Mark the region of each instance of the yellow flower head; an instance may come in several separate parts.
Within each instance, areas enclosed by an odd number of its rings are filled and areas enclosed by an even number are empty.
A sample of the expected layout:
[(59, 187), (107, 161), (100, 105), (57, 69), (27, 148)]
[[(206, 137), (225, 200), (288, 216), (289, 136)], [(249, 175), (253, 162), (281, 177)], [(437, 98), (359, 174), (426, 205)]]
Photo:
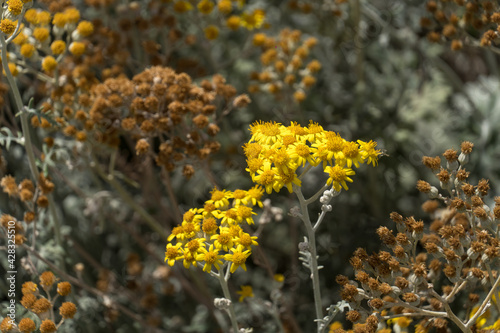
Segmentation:
[(338, 165), (333, 166), (327, 166), (324, 170), (325, 173), (328, 173), (329, 177), (327, 181), (327, 185), (332, 185), (338, 193), (341, 189), (341, 185), (345, 190), (349, 190), (346, 184), (346, 181), (353, 182), (349, 176), (356, 174), (352, 169), (348, 168), (344, 168)]
[(213, 2), (209, 0), (202, 0), (198, 3), (197, 7), (200, 12), (204, 14), (210, 14), (215, 6)]
[(250, 250), (245, 250), (245, 249), (242, 245), (238, 245), (237, 248), (232, 248), (229, 250), (233, 253), (227, 254), (223, 257), (227, 261), (231, 262), (230, 272), (233, 273), (240, 267), (244, 270), (246, 271), (246, 261), (247, 259), (250, 255)]
[(17, 21), (13, 21), (7, 18), (0, 20), (0, 31), (4, 33), (4, 34), (8, 36), (12, 34), (15, 30), (17, 26)]
[(240, 24), (240, 17), (235, 15), (233, 15), (227, 19), (226, 24), (227, 25), (229, 29), (233, 30), (237, 30), (239, 28)]
[(177, 12), (179, 13), (183, 13), (185, 12), (193, 9), (193, 6), (187, 1), (182, 0), (175, 2), (173, 9)]
[(8, 0), (7, 3), (8, 9), (11, 14), (15, 16), (21, 14), (23, 6), (23, 2), (20, 0)]
[(197, 256), (197, 261), (204, 262), (204, 264), (203, 271), (207, 272), (211, 272), (212, 270), (212, 266), (216, 266), (215, 267), (218, 271), (223, 264), (222, 260), (224, 256), (219, 254), (219, 249), (215, 248), (213, 243), (212, 243), (207, 251), (204, 247), (202, 250), (202, 253)]
[(49, 39), (50, 33), (48, 29), (44, 27), (38, 27), (33, 30), (33, 36), (37, 41), (42, 42), (43, 42)]
[(232, 10), (232, 4), (231, 0), (223, 0), (219, 1), (217, 6), (219, 11), (220, 12), (224, 14), (229, 14)]
[(243, 285), (245, 286), (241, 286), (239, 291), (236, 293), (240, 295), (239, 300), (239, 302), (243, 302), (245, 298), (250, 297), (254, 297), (253, 290), (251, 286), (245, 285), (247, 286)]
[(57, 62), (54, 57), (50, 56), (46, 56), (42, 61), (42, 68), (44, 71), (49, 73), (53, 71), (57, 66)]
[(85, 44), (82, 42), (78, 42), (74, 41), (76, 42), (72, 42), (69, 47), (69, 51), (75, 56), (79, 56), (83, 54), (85, 52), (86, 48)]
[(71, 24), (76, 24), (80, 19), (80, 12), (75, 8), (69, 8), (64, 11), (64, 12), (66, 19), (67, 22)]
[(219, 33), (219, 29), (217, 27), (213, 25), (210, 25), (204, 29), (205, 37), (209, 40), (213, 40), (217, 38)]
[(51, 15), (49, 12), (45, 11), (40, 11), (39, 13), (38, 11), (36, 18), (36, 22), (29, 22), (31, 23), (35, 23), (41, 25), (47, 25), (50, 23), (51, 19)]
[(374, 148), (377, 146), (377, 142), (370, 140), (369, 142), (365, 142), (360, 140), (356, 141), (359, 143), (360, 147), (360, 152), (363, 159), (363, 160), (367, 160), (367, 164), (371, 164), (374, 166), (378, 165), (378, 157), (381, 153), (380, 149), (379, 151)]
[(53, 18), (52, 22), (56, 27), (60, 28), (64, 28), (64, 27), (68, 21), (68, 17), (63, 13), (56, 13)]
[(65, 52), (66, 48), (66, 44), (64, 41), (60, 40), (55, 40), (51, 45), (51, 50), (54, 55), (59, 55)]
[(245, 12), (241, 16), (241, 25), (248, 29), (248, 30), (252, 30), (256, 28), (260, 28), (262, 25), (264, 21), (265, 17), (265, 13), (263, 10), (257, 9), (250, 14)]
[(31, 44), (25, 43), (27, 44), (23, 44), (20, 49), (20, 53), (23, 57), (28, 58), (32, 57), (34, 55), (36, 48)]
[(86, 37), (92, 34), (94, 30), (94, 27), (92, 23), (88, 21), (81, 21), (78, 25), (76, 29), (81, 36)]
[(32, 24), (36, 24), (37, 22), (37, 10), (32, 8), (30, 9), (29, 9), (25, 12), (24, 17), (27, 22)]
[(219, 190), (215, 188), (210, 192), (211, 194), (211, 199), (206, 202), (209, 203), (213, 203), (217, 209), (224, 209), (229, 206), (229, 199), (233, 197), (233, 193), (231, 191), (223, 190)]

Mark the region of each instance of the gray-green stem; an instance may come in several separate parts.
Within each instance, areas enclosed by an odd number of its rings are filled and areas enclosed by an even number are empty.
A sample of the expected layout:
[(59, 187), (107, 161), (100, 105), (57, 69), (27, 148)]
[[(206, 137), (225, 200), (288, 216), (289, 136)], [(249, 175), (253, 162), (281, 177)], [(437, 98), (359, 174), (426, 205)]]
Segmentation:
[[(236, 318), (236, 314), (233, 306), (230, 292), (228, 286), (227, 281), (229, 277), (230, 265), (223, 266), (219, 271), (218, 274), (219, 281), (225, 298), (230, 301), (228, 312), (234, 333), (236, 333), (239, 331), (237, 322)], [(227, 269), (226, 274), (224, 274), (224, 267)]]
[[(315, 232), (312, 224), (310, 220), (308, 209), (308, 204), (305, 199), (301, 191), (300, 187), (294, 185), (293, 188), (299, 200), (301, 213), (301, 219), (305, 226), (308, 238), (310, 255), (311, 258), (310, 263), (311, 279), (312, 279), (314, 299), (315, 303), (316, 319), (323, 319), (323, 313), (321, 296), (319, 276), (319, 272), (317, 260), (317, 254), (315, 236)], [(318, 321), (318, 331), (319, 333), (322, 324)]]
[[(24, 140), (24, 145), (28, 159), (28, 162), (32, 176), (35, 181), (39, 181), (39, 172), (37, 166), (30, 133), (28, 121), (28, 115), (25, 109), (20, 92), (9, 68), (7, 56), (7, 42), (2, 34), (0, 37), (2, 65), (10, 87), (14, 100), (17, 109), (20, 114), (21, 124)], [(49, 202), (49, 209), (52, 219), (53, 226), (56, 237), (56, 241), (59, 246), (62, 246), (62, 239), (60, 231), (60, 225), (55, 207), (54, 201), (51, 194), (48, 196)]]

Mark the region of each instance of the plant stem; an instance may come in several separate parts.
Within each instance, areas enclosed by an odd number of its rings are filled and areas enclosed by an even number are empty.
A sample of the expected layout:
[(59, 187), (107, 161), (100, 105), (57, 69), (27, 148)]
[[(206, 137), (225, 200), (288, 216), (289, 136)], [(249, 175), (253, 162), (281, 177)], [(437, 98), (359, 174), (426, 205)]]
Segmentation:
[[(308, 210), (308, 204), (305, 199), (301, 191), (300, 187), (294, 185), (293, 188), (299, 200), (300, 205), (300, 209), (302, 214), (301, 218), (305, 226), (308, 238), (310, 255), (310, 262), (309, 268), (311, 272), (311, 277), (313, 285), (313, 290), (315, 305), (316, 319), (322, 319), (323, 315), (321, 295), (320, 286), (319, 276), (319, 272), (317, 260), (317, 254), (315, 236), (315, 232), (311, 223)], [(317, 322), (319, 332), (321, 327), (321, 323)]]
[(230, 265), (228, 265), (227, 268), (226, 274), (224, 274), (224, 266), (219, 270), (218, 275), (219, 281), (225, 298), (231, 302), (229, 306), (228, 312), (233, 330), (234, 330), (234, 333), (237, 333), (239, 329), (238, 330), (238, 325), (236, 319), (236, 315), (233, 304), (232, 305), (231, 295), (228, 287), (227, 280), (229, 277), (228, 273), (230, 269)]
[[(10, 87), (14, 100), (17, 109), (20, 114), (21, 124), (24, 140), (24, 145), (28, 159), (28, 162), (32, 176), (35, 182), (39, 180), (39, 172), (37, 166), (30, 133), (28, 121), (28, 115), (25, 109), (20, 92), (9, 68), (7, 56), (7, 42), (2, 34), (0, 37), (2, 65)], [(57, 245), (62, 246), (62, 239), (60, 231), (60, 226), (52, 195), (48, 195), (49, 203), (49, 210), (52, 218), (52, 222), (56, 238)]]

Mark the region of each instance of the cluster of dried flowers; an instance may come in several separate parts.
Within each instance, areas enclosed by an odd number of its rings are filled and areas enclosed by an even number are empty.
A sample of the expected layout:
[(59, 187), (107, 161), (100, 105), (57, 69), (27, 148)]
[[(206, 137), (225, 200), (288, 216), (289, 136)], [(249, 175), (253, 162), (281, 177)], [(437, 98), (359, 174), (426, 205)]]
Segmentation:
[(396, 226), (396, 233), (383, 226), (377, 230), (377, 234), (390, 251), (381, 251), (370, 255), (363, 249), (358, 249), (350, 261), (356, 276), (353, 281), (344, 276), (338, 276), (336, 281), (342, 285), (341, 297), (353, 307), (346, 316), (349, 321), (357, 323), (354, 332), (376, 332), (390, 323), (398, 325), (394, 318), (405, 318), (408, 326), (412, 318), (421, 319), (415, 326), (416, 332), (426, 332), (432, 328), (443, 332), (453, 322), (462, 332), (497, 330), (500, 326), (500, 306), (495, 297), (500, 280), (498, 269), (500, 250), (499, 230), (500, 212), (500, 197), (496, 197), (492, 209), (485, 204), (490, 187), (487, 179), (482, 179), (475, 185), (468, 182), (469, 172), (463, 167), (467, 164), (473, 145), (469, 142), (462, 142), (460, 155), (457, 150), (449, 149), (443, 155), (447, 161), (443, 168), (440, 156), (423, 158), (423, 164), (436, 173), (442, 191), (423, 180), (417, 182), (417, 189), (431, 197), (421, 207), (434, 218), (427, 231), (423, 221), (417, 221), (414, 217), (404, 218), (395, 212), (390, 215)]
[(26, 241), (25, 232), (28, 225), (32, 223), (42, 210), (44, 210), (48, 207), (49, 203), (48, 195), (54, 190), (55, 185), (41, 173), (36, 187), (34, 185), (32, 181), (28, 179), (23, 179), (18, 185), (14, 176), (5, 176), (1, 179), (0, 184), (4, 193), (7, 193), (12, 200), (18, 199), (24, 209), (24, 213), (22, 221), (19, 221), (14, 217), (8, 214), (4, 214), (0, 216), (0, 223), (7, 231), (8, 227), (8, 223), (11, 221), (15, 221), (15, 241), (18, 245), (22, 244)]
[(420, 24), (424, 29), (428, 30), (427, 37), (431, 42), (440, 42), (451, 41), (451, 50), (458, 50), (462, 49), (464, 45), (471, 45), (490, 46), (495, 44), (499, 37), (500, 9), (498, 2), (492, 1), (468, 1), (464, 0), (446, 1), (439, 1), (429, 0), (425, 6), (430, 15), (421, 18)]
[[(46, 297), (41, 294), (37, 284), (31, 281), (25, 282), (22, 286), (22, 297), (21, 302), (22, 306), (30, 312), (38, 317), (41, 323), (38, 328), (41, 333), (49, 333), (56, 332), (65, 320), (73, 318), (77, 311), (75, 304), (71, 302), (64, 302), (58, 305), (60, 318), (59, 322), (56, 324), (54, 309), (60, 296), (64, 297), (71, 293), (71, 284), (65, 281), (57, 283), (56, 295), (51, 295), (51, 291), (58, 280), (51, 271), (46, 271), (39, 275), (40, 284), (46, 295)], [(33, 319), (25, 317), (17, 323), (14, 323), (6, 316), (0, 324), (0, 332), (17, 332), (30, 333), (37, 331), (37, 325)]]
[(306, 96), (306, 90), (312, 87), (317, 82), (314, 76), (321, 68), (321, 63), (317, 60), (312, 60), (305, 64), (304, 63), (309, 56), (310, 51), (318, 42), (316, 38), (312, 37), (303, 39), (302, 33), (298, 30), (283, 29), (280, 33), (277, 39), (262, 33), (255, 34), (253, 38), (253, 44), (260, 47), (262, 51), (260, 59), (263, 68), (261, 72), (252, 72), (251, 79), (259, 82), (248, 86), (249, 92), (254, 93), (260, 91), (266, 91), (274, 95), (277, 99), (292, 98), (299, 103), (305, 100)]

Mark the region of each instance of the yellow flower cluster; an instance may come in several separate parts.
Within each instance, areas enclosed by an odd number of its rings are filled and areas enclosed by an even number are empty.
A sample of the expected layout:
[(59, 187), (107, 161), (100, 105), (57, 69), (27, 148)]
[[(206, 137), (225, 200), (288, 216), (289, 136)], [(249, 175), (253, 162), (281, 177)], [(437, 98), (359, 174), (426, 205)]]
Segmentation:
[[(84, 42), (82, 42), (82, 38), (89, 36), (93, 31), (93, 24), (87, 21), (80, 21), (80, 14), (78, 10), (74, 8), (68, 8), (62, 12), (55, 13), (52, 17), (50, 12), (32, 8), (26, 11), (24, 17), (27, 23), (27, 26), (22, 25), (19, 33), (13, 41), (17, 49), (15, 53), (20, 54), (24, 61), (22, 64), (27, 61), (38, 63), (42, 70), (47, 73), (51, 73), (57, 68), (58, 64), (67, 51), (74, 56), (81, 56), (85, 51), (86, 47)], [(51, 36), (55, 37), (53, 40)]]
[(311, 50), (318, 42), (316, 38), (312, 37), (302, 40), (302, 33), (298, 30), (283, 29), (277, 38), (272, 37), (262, 33), (255, 34), (253, 38), (253, 44), (261, 48), (262, 52), (260, 59), (263, 67), (262, 72), (253, 72), (250, 77), (251, 80), (258, 81), (258, 84), (251, 84), (248, 88), (249, 92), (254, 93), (260, 91), (266, 91), (278, 97), (278, 96), (288, 93), (293, 96), (294, 100), (299, 103), (306, 99), (306, 91), (316, 83), (316, 79), (314, 76), (321, 68), (321, 63), (314, 59), (306, 62)]
[[(243, 10), (244, 8), (245, 1), (240, 0), (237, 5), (235, 0), (222, 0), (218, 1), (217, 6), (213, 0), (201, 0), (197, 2), (196, 8), (202, 15), (210, 15), (211, 13), (218, 12), (217, 14), (222, 14), (225, 26), (231, 30), (235, 31), (242, 27), (246, 28), (248, 30), (252, 30), (260, 28), (265, 24), (265, 11), (261, 9), (255, 9), (250, 12)], [(189, 1), (183, 0), (178, 0), (173, 5), (173, 10), (179, 13), (183, 13), (196, 9)], [(204, 30), (205, 37), (210, 40), (216, 39), (218, 36), (220, 27), (212, 24), (207, 26)], [(236, 10), (240, 11), (239, 15), (236, 11)]]
[[(203, 271), (211, 273), (213, 268), (218, 270), (227, 265), (231, 265), (230, 272), (234, 273), (239, 266), (246, 270), (246, 260), (251, 254), (251, 247), (257, 245), (257, 238), (244, 231), (242, 227), (244, 223), (253, 225), (254, 206), (262, 207), (261, 198), (264, 192), (261, 187), (255, 186), (247, 191), (238, 189), (233, 192), (231, 191), (214, 189), (211, 193), (211, 198), (205, 202), (204, 207), (199, 209), (193, 208), (185, 213), (181, 224), (173, 228), (172, 232), (168, 239), (165, 255), (165, 261), (172, 267), (176, 261), (182, 261), (185, 268), (198, 265), (203, 266)], [(175, 239), (175, 243), (171, 242)]]
[(357, 167), (363, 163), (376, 165), (381, 151), (375, 149), (377, 143), (373, 141), (365, 142), (360, 140), (353, 142), (345, 140), (337, 133), (330, 131), (326, 131), (318, 124), (311, 121), (307, 127), (303, 127), (293, 121), (288, 127), (275, 122), (255, 122), (250, 128), (252, 136), (248, 143), (243, 146), (247, 160), (248, 168), (246, 169), (250, 174), (254, 183), (262, 185), (268, 194), (274, 191), (278, 192), (285, 186), (291, 193), (293, 184), (301, 187), (301, 181), (296, 171), (301, 167), (315, 167), (321, 164), (325, 173), (329, 175), (327, 184), (332, 186), (336, 191), (340, 191), (342, 186), (347, 191), (346, 182), (352, 182), (351, 176), (356, 173), (351, 169), (353, 165)]

